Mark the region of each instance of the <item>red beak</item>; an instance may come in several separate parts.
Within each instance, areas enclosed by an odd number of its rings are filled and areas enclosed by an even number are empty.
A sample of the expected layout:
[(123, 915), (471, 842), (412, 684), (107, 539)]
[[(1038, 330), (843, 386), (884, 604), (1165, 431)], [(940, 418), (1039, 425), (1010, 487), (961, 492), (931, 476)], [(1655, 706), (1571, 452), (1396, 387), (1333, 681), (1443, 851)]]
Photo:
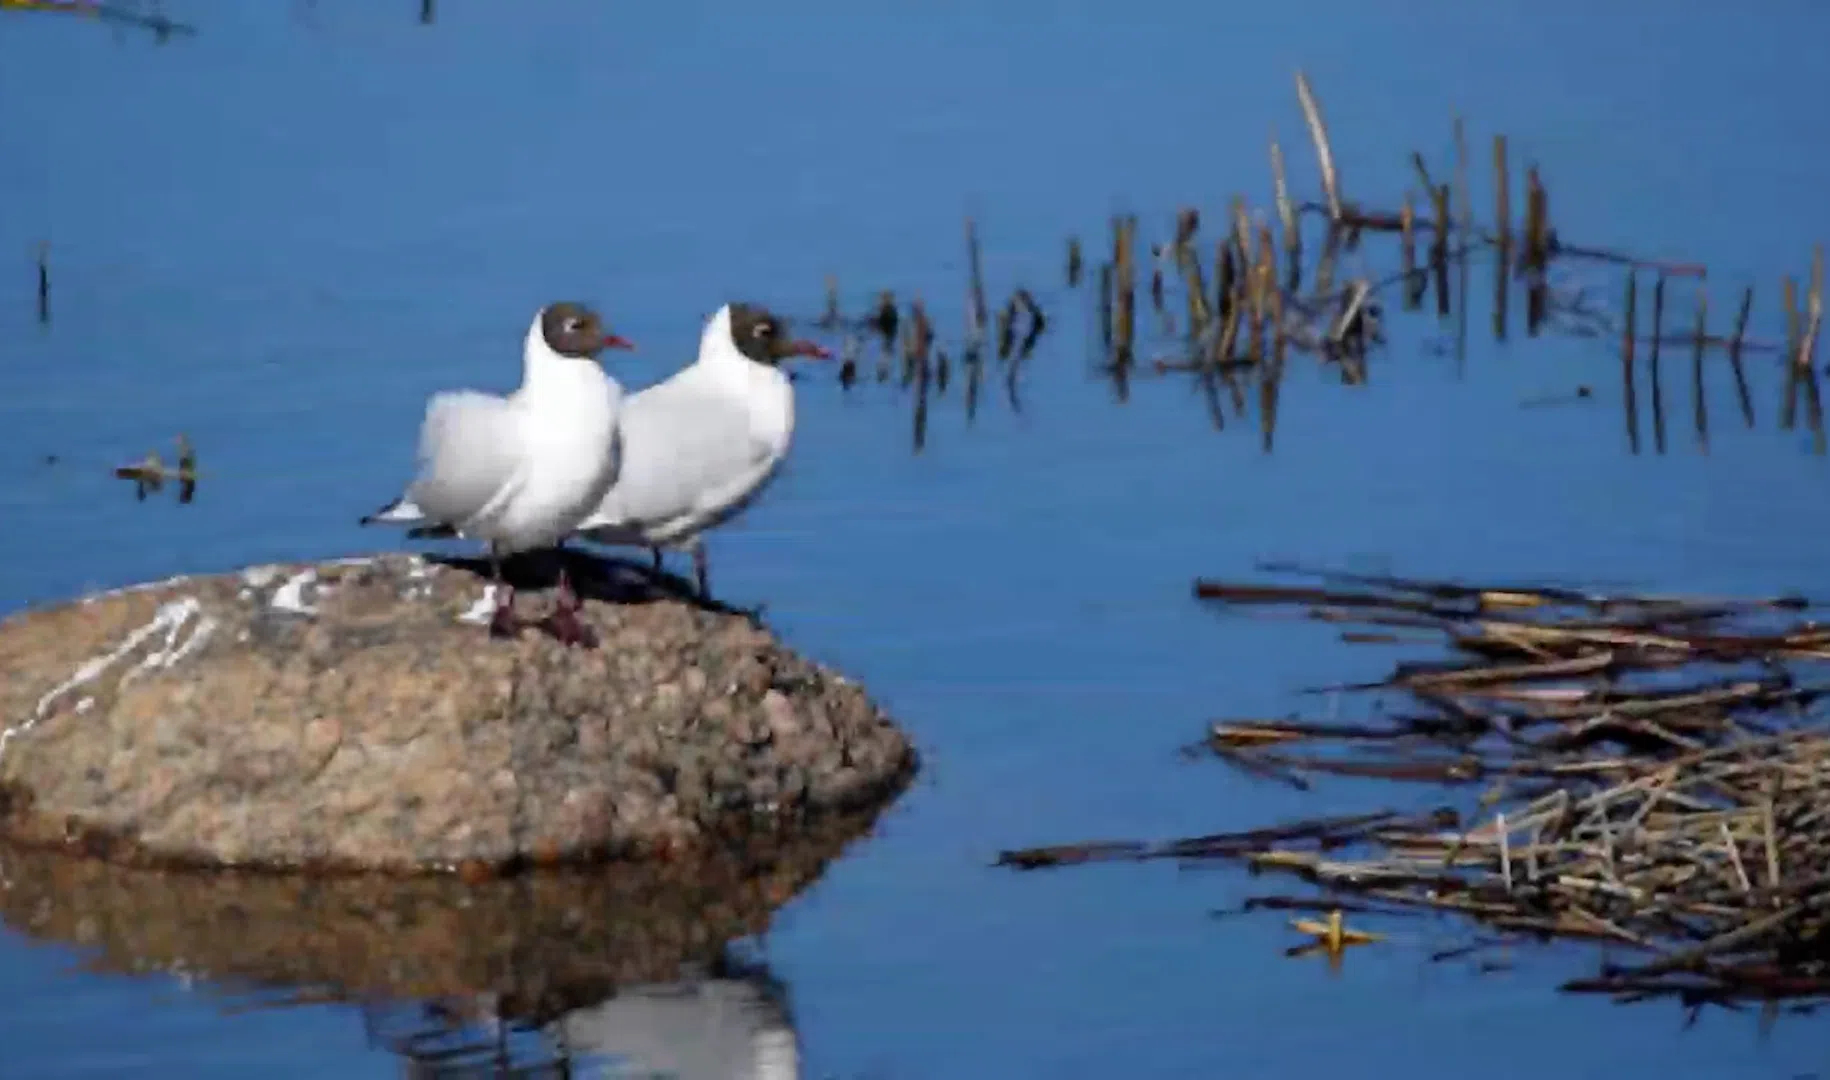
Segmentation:
[(818, 359), (831, 359), (831, 353), (826, 349), (813, 342), (805, 340), (797, 340), (788, 345), (787, 354), (803, 356)]
[(605, 337), (602, 344), (606, 348), (633, 351), (637, 348), (631, 341), (619, 335), (611, 334)]

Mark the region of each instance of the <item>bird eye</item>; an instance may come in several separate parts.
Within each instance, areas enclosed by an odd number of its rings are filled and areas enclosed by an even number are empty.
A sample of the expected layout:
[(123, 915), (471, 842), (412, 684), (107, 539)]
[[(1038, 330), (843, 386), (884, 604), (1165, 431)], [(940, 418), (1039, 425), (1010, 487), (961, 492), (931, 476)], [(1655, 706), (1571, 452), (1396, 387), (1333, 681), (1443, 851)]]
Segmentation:
[(568, 317), (562, 325), (563, 329), (568, 333), (576, 333), (583, 329), (583, 321), (576, 317)]
[(774, 332), (774, 326), (766, 321), (756, 324), (753, 330), (753, 336), (760, 339), (768, 336)]

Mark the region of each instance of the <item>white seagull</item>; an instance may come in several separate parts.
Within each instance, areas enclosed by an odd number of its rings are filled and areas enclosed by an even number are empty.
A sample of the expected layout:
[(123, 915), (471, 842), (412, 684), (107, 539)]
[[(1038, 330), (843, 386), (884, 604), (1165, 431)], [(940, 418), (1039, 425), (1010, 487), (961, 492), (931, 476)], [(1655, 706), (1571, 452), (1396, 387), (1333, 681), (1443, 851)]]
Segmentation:
[(705, 324), (696, 360), (665, 381), (629, 396), (621, 413), (621, 468), (599, 507), (577, 528), (579, 537), (600, 544), (649, 547), (659, 570), (663, 548), (692, 552), (699, 594), (709, 599), (707, 559), (701, 533), (728, 521), (750, 505), (773, 478), (789, 449), (795, 424), (792, 384), (778, 365), (794, 356), (829, 358), (829, 352), (814, 343), (788, 338), (782, 319), (756, 304), (734, 303), (721, 307)]
[[(424, 524), (436, 536), (441, 530), (487, 542), (497, 602), (490, 626), (492, 635), (515, 635), (523, 625), (513, 609), (513, 590), (502, 580), (501, 559), (515, 553), (559, 545), (599, 504), (619, 474), (618, 420), (623, 404), (623, 389), (601, 366), (600, 355), (605, 348), (634, 349), (628, 340), (607, 332), (599, 314), (581, 303), (555, 302), (537, 312), (525, 337), (523, 380), (518, 390), (506, 397), (473, 390), (444, 391), (430, 397), (420, 430), (417, 474), (401, 497), (361, 519), (361, 523)], [(545, 622), (560, 641), (589, 645), (592, 636), (576, 615), (579, 605), (562, 566), (554, 605)]]

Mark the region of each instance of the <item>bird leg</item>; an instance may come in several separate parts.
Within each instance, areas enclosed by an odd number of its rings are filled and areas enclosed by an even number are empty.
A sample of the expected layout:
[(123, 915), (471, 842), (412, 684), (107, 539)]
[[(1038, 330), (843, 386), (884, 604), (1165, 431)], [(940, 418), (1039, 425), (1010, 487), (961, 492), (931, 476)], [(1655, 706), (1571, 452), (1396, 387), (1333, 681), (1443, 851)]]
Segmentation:
[(492, 551), (490, 558), (492, 573), (492, 582), (496, 589), (497, 602), (489, 626), (490, 637), (516, 637), (524, 625), (513, 608), (514, 589), (503, 580), (501, 558)]
[(587, 648), (595, 647), (597, 639), (592, 630), (577, 616), (582, 606), (570, 583), (568, 571), (563, 566), (560, 570), (552, 609), (543, 621), (546, 627), (555, 639), (566, 645), (577, 645)]
[(700, 601), (709, 606), (743, 616), (754, 625), (760, 627), (765, 608), (762, 603), (748, 608), (734, 607), (713, 599), (709, 590), (709, 561), (706, 548), (702, 538), (696, 536), (689, 542), (693, 556), (697, 591)]
[(691, 545), (694, 567), (696, 588), (701, 599), (707, 601), (711, 599), (709, 588), (709, 561), (705, 546), (699, 538), (695, 537)]

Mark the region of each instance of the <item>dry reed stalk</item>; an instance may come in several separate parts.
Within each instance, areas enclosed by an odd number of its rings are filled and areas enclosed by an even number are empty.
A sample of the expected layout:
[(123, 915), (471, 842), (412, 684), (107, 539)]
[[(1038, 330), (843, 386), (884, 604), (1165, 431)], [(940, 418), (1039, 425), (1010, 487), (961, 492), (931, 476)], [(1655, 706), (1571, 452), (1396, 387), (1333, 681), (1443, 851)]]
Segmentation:
[(1411, 191), (1407, 188), (1400, 213), (1401, 247), (1404, 287), (1403, 303), (1406, 310), (1417, 310), (1428, 278), (1419, 273), (1416, 260), (1415, 215)]
[(1813, 252), (1812, 271), (1807, 299), (1805, 329), (1799, 348), (1798, 365), (1801, 380), (1805, 388), (1810, 427), (1813, 434), (1815, 452), (1821, 456), (1826, 451), (1823, 411), (1815, 363), (1815, 348), (1823, 314), (1824, 265), (1822, 245), (1815, 245)]
[(1342, 220), (1344, 207), (1339, 178), (1319, 104), (1304, 74), (1299, 69), (1295, 76), (1298, 97), (1317, 157), (1325, 196), (1328, 202), (1331, 222), (1337, 224)]
[(1270, 154), (1276, 209), (1283, 232), (1283, 245), (1287, 275), (1283, 288), (1295, 293), (1301, 286), (1302, 249), (1300, 228), (1289, 192), (1283, 156), (1274, 132), (1270, 142)]
[(1627, 287), (1622, 346), (1623, 399), (1626, 426), (1631, 452), (1637, 455), (1640, 451), (1635, 363), (1637, 298), (1637, 274), (1629, 270), (1627, 277)]
[[(1456, 233), (1464, 247), (1471, 244), (1473, 235), (1472, 214), (1472, 199), (1469, 183), (1468, 153), (1463, 119), (1458, 115), (1452, 120), (1456, 162), (1455, 171), (1456, 200), (1457, 206)], [(1455, 353), (1458, 374), (1465, 369), (1466, 359), (1471, 260), (1464, 255), (1458, 259), (1458, 281), (1455, 304), (1457, 321)]]
[(1506, 340), (1509, 272), (1512, 254), (1512, 234), (1510, 212), (1510, 181), (1507, 157), (1507, 140), (1505, 135), (1496, 133), (1493, 144), (1493, 160), (1495, 176), (1497, 247), (1493, 308), (1493, 320), (1495, 339), (1501, 341)]
[(1653, 320), (1650, 344), (1649, 369), (1655, 450), (1661, 456), (1666, 452), (1665, 419), (1663, 400), (1661, 362), (1662, 322), (1666, 276), (1660, 273), (1655, 280), (1653, 299)]
[(1738, 398), (1745, 425), (1750, 431), (1755, 425), (1755, 419), (1750, 391), (1741, 359), (1747, 325), (1751, 311), (1753, 299), (1753, 290), (1751, 286), (1744, 289), (1729, 347), (1729, 359), (1736, 383)]
[(1704, 358), (1707, 345), (1707, 295), (1705, 289), (1699, 288), (1693, 336), (1692, 371), (1692, 393), (1694, 430), (1700, 452), (1707, 453), (1709, 445), (1709, 429), (1706, 390), (1704, 379)]
[(1785, 366), (1786, 378), (1783, 395), (1780, 424), (1782, 429), (1791, 430), (1795, 425), (1799, 383), (1798, 358), (1800, 354), (1801, 334), (1801, 322), (1797, 296), (1797, 285), (1794, 278), (1788, 275), (1784, 280), (1782, 293), (1786, 324)]

